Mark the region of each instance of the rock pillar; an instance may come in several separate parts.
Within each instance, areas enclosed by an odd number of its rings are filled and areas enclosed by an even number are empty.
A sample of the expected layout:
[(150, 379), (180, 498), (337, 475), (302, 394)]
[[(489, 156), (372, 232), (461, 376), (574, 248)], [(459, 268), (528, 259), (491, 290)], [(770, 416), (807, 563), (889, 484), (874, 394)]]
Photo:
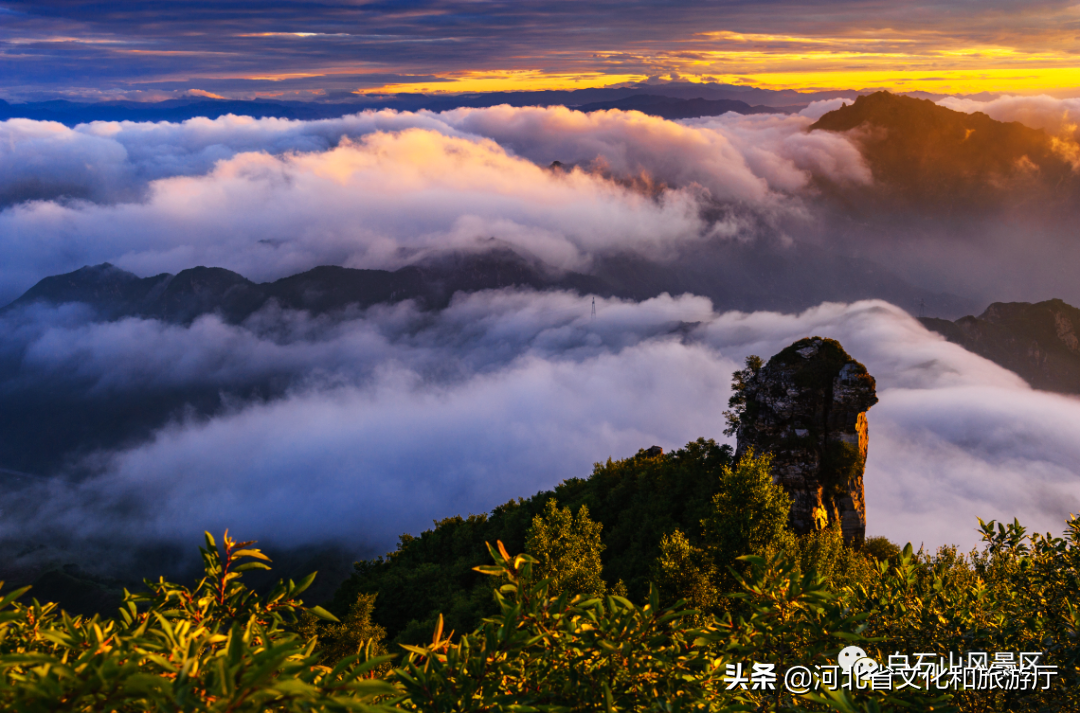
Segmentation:
[(863, 365), (851, 358), (837, 341), (813, 336), (790, 345), (754, 372), (744, 373), (741, 405), (733, 423), (737, 437), (737, 458), (752, 447), (757, 453), (773, 453), (773, 478), (792, 498), (790, 521), (795, 532), (804, 534), (839, 521), (846, 542), (862, 543), (866, 524), (863, 475), (868, 446), (867, 410), (877, 402), (875, 381)]

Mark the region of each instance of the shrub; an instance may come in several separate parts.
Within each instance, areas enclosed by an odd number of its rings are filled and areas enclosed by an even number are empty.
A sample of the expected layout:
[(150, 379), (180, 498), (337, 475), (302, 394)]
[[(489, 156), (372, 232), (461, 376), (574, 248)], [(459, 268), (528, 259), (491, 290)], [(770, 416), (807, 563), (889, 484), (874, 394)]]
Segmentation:
[[(319, 665), (315, 639), (303, 640), (289, 628), (305, 610), (299, 596), (313, 581), (314, 573), (298, 583), (280, 583), (268, 596), (260, 597), (239, 582), (243, 571), (268, 568), (265, 556), (249, 542), (236, 542), (226, 533), (220, 548), (207, 532), (203, 556), (205, 576), (191, 589), (161, 580), (147, 583), (147, 593), (126, 593), (118, 618), (71, 617), (50, 603), (19, 604), (17, 600), (27, 589), (15, 590), (0, 598), (0, 709), (25, 713), (68, 711), (252, 711), (371, 711), (385, 709), (375, 703), (377, 696), (395, 693), (387, 682), (367, 678), (368, 673), (387, 659), (350, 656), (333, 668)], [(317, 606), (307, 610), (317, 617), (333, 618)]]

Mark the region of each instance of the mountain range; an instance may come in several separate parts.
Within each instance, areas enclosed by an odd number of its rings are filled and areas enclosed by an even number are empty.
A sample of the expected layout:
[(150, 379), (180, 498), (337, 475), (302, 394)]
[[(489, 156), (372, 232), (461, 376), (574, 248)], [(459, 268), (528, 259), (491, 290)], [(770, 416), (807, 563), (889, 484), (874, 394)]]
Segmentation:
[(69, 126), (94, 121), (182, 121), (196, 117), (218, 118), (227, 114), (307, 120), (334, 118), (368, 109), (392, 109), (402, 111), (444, 111), (464, 107), (485, 107), (507, 104), (513, 106), (564, 106), (589, 111), (608, 108), (635, 109), (666, 118), (684, 118), (722, 114), (728, 111), (743, 113), (799, 110), (813, 101), (856, 94), (850, 91), (801, 93), (791, 90), (769, 90), (752, 87), (709, 83), (672, 82), (661, 84), (632, 84), (624, 86), (582, 89), (442, 95), (400, 94), (363, 96), (343, 95), (324, 101), (240, 100), (188, 97), (157, 102), (122, 101), (82, 102), (63, 100), (11, 103), (0, 100), (0, 119), (21, 118), (59, 122)]
[[(717, 310), (797, 312), (827, 301), (847, 302), (876, 297), (913, 311), (921, 304), (940, 317), (923, 323), (954, 341), (1017, 372), (1035, 387), (1080, 394), (1080, 363), (1076, 347), (1076, 310), (1061, 302), (995, 304), (978, 317), (953, 318), (976, 313), (975, 297), (936, 292), (911, 283), (889, 266), (846, 250), (817, 246), (811, 240), (785, 241), (778, 231), (762, 225), (753, 240), (711, 241), (669, 254), (659, 261), (630, 252), (597, 254), (580, 272), (556, 269), (493, 238), (476, 249), (434, 255), (393, 270), (357, 269), (326, 265), (262, 284), (222, 267), (205, 266), (142, 277), (107, 263), (44, 278), (0, 312), (2, 317), (34, 303), (84, 303), (95, 311), (90, 319), (110, 321), (133, 316), (183, 325), (210, 313), (236, 325), (269, 306), (321, 316), (411, 299), (421, 310), (443, 310), (457, 293), (506, 288), (554, 289), (633, 300), (689, 293), (709, 298)], [(852, 104), (823, 116), (810, 130), (844, 132), (856, 138), (873, 173), (876, 183), (866, 188), (868, 205), (902, 205), (905, 200), (922, 200), (938, 206), (972, 205), (994, 193), (1025, 160), (1039, 169), (1035, 181), (1055, 181), (1067, 191), (1072, 180), (1044, 132), (945, 109), (927, 101), (881, 93), (859, 98)], [(6, 477), (52, 472), (76, 455), (145, 438), (183, 407), (208, 415), (224, 408), (227, 400), (218, 385), (127, 395), (107, 400), (83, 398), (78, 388), (36, 391), (21, 380), (17, 357), (0, 359), (4, 402), (0, 408), (0, 460)], [(270, 382), (237, 384), (227, 398), (273, 398), (284, 386)], [(860, 233), (893, 219), (885, 210)], [(632, 92), (616, 102), (641, 96)]]
[(685, 99), (649, 94), (640, 94), (622, 99), (589, 103), (575, 107), (578, 111), (588, 112), (615, 109), (625, 111), (637, 111), (650, 115), (672, 120), (711, 116), (716, 116), (729, 112), (741, 114), (764, 114), (797, 112), (806, 105), (777, 106), (756, 105), (752, 106), (744, 101), (731, 99), (721, 99), (709, 100), (701, 98)]
[(135, 316), (185, 324), (204, 314), (215, 313), (230, 323), (238, 323), (273, 301), (280, 308), (305, 310), (319, 315), (352, 306), (362, 308), (413, 299), (425, 310), (447, 307), (454, 293), (515, 286), (539, 289), (566, 289), (588, 292), (604, 291), (605, 284), (596, 278), (573, 272), (557, 274), (504, 248), (477, 254), (448, 253), (438, 261), (404, 267), (395, 271), (356, 269), (334, 266), (323, 266), (269, 283), (256, 283), (232, 271), (217, 267), (193, 267), (174, 275), (168, 273), (142, 278), (107, 263), (82, 268), (70, 273), (45, 278), (4, 309), (5, 311), (38, 302), (57, 304), (76, 302), (91, 305), (104, 320)]
[(1059, 299), (1053, 299), (1032, 304), (1024, 302), (994, 303), (978, 316), (969, 315), (954, 321), (935, 318), (920, 318), (924, 326), (941, 334), (951, 341), (1020, 375), (1034, 388), (1065, 393), (1080, 394), (1080, 310)]
[[(1059, 299), (1037, 302), (995, 302), (976, 317), (972, 298), (937, 292), (914, 285), (882, 262), (799, 240), (793, 245), (767, 235), (751, 241), (720, 241), (657, 262), (632, 253), (598, 255), (582, 272), (557, 270), (494, 240), (478, 252), (447, 252), (392, 270), (358, 269), (326, 265), (262, 284), (225, 268), (201, 266), (142, 278), (107, 262), (44, 278), (0, 311), (0, 318), (36, 304), (83, 303), (94, 309), (90, 319), (110, 321), (136, 317), (184, 325), (210, 313), (237, 325), (264, 309), (279, 307), (322, 316), (412, 299), (422, 310), (443, 310), (457, 294), (504, 288), (553, 289), (640, 301), (664, 293), (689, 293), (710, 297), (716, 309), (798, 311), (824, 302), (879, 298), (912, 310), (922, 302), (932, 313), (960, 319), (922, 318), (922, 323), (951, 341), (1014, 372), (1039, 389), (1080, 395), (1080, 310)], [(914, 98), (877, 92), (823, 116), (809, 130), (844, 133), (855, 140), (874, 177), (873, 186), (835, 186), (816, 176), (825, 198), (882, 224), (900, 212), (958, 215), (1030, 196), (1046, 196), (1067, 208), (1076, 188), (1075, 173), (1045, 132), (975, 114), (957, 112)], [(20, 371), (20, 362), (0, 354), (0, 483), (13, 487), (53, 474), (81, 475), (70, 467), (98, 449), (121, 448), (144, 441), (180, 414), (202, 418), (223, 412), (235, 403), (279, 398), (290, 385), (271, 378), (240, 383), (173, 386), (117, 394), (96, 392), (92, 378), (74, 372), (43, 387)], [(792, 110), (810, 95), (711, 89), (694, 96), (696, 85), (662, 90), (640, 87), (555, 93), (515, 93), (451, 97), (398, 96), (365, 103), (236, 102), (200, 99), (153, 104), (121, 103), (89, 105), (61, 102), (0, 106), (0, 117), (25, 116), (75, 123), (96, 119), (154, 121), (236, 113), (293, 118), (324, 118), (372, 107), (439, 109), (497, 104), (563, 104), (587, 111), (633, 109), (672, 119), (734, 111), (746, 114)], [(51, 570), (38, 580), (42, 595), (73, 589), (70, 581), (84, 578), (77, 570)], [(85, 606), (89, 612), (114, 595), (119, 583), (105, 582), (91, 592)]]
[(423, 309), (446, 308), (455, 293), (505, 288), (559, 289), (639, 301), (663, 294), (696, 294), (709, 297), (718, 309), (775, 309), (794, 312), (824, 302), (878, 298), (913, 307), (921, 300), (940, 313), (962, 314), (971, 304), (960, 297), (918, 289), (871, 261), (840, 255), (810, 245), (782, 247), (763, 241), (759, 244), (722, 243), (661, 263), (626, 252), (597, 258), (590, 273), (560, 271), (493, 241), (493, 247), (481, 252), (448, 252), (393, 271), (322, 266), (268, 283), (257, 283), (224, 268), (203, 266), (142, 278), (107, 263), (44, 278), (3, 309), (1, 313), (38, 302), (57, 304), (77, 302), (92, 306), (100, 318), (110, 320), (135, 316), (186, 324), (204, 314), (215, 313), (230, 323), (238, 323), (272, 302), (280, 307), (324, 314), (344, 309), (413, 300)]

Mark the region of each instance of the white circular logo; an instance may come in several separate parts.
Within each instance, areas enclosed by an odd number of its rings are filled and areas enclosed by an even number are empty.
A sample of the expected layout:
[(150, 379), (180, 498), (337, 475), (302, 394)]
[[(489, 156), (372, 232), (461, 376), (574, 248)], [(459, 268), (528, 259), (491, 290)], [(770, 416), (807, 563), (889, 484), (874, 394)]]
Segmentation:
[(837, 660), (838, 665), (845, 673), (849, 673), (858, 680), (864, 680), (870, 677), (878, 668), (878, 664), (867, 656), (866, 652), (858, 646), (850, 646), (843, 649), (839, 654)]
[(867, 658), (866, 652), (858, 646), (849, 646), (840, 651), (837, 662), (841, 669), (846, 673), (850, 672), (854, 664), (861, 659)]

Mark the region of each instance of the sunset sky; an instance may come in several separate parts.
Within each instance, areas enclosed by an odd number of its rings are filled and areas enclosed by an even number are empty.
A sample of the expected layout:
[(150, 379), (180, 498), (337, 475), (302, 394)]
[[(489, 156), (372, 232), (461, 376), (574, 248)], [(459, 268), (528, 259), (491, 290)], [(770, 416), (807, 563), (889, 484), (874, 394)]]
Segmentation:
[(903, 2), (862, 0), (678, 2), (588, 0), (504, 1), (424, 0), (397, 2), (354, 0), (280, 1), (216, 0), (128, 3), (79, 0), (0, 0), (0, 97), (13, 101), (59, 98), (106, 99), (161, 99), (188, 93), (240, 98), (260, 96), (306, 99), (344, 98), (356, 93), (457, 92), (582, 88), (669, 78), (805, 90), (881, 88), (948, 93), (999, 92), (1072, 96), (1080, 92), (1080, 5), (1061, 1), (948, 0)]

